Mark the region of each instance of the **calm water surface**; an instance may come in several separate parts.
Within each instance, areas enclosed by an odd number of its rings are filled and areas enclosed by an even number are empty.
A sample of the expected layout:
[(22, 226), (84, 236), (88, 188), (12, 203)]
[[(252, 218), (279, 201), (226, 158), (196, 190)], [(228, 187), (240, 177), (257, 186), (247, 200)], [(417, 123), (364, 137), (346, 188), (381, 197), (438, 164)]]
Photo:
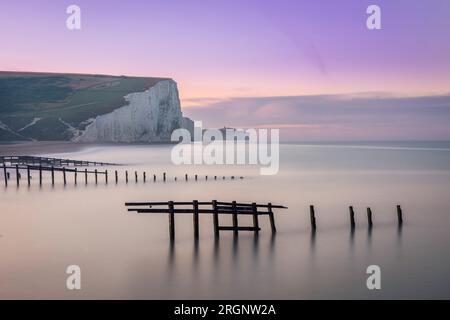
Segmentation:
[[(125, 163), (127, 167), (119, 167), (120, 181), (116, 186), (111, 175), (107, 186), (100, 177), (98, 186), (91, 180), (86, 187), (81, 174), (75, 187), (72, 176), (68, 174), (68, 185), (64, 187), (59, 175), (55, 186), (51, 187), (49, 174), (41, 189), (37, 184), (37, 175), (28, 189), (25, 179), (19, 189), (15, 185), (13, 172), (10, 187), (0, 186), (0, 298), (31, 298), (220, 299), (393, 298), (450, 298), (450, 144), (437, 143), (287, 144), (281, 146), (281, 169), (277, 176), (260, 176), (255, 166), (173, 166), (170, 162), (170, 146), (93, 146), (72, 153), (48, 154), (56, 157)], [(277, 235), (273, 237), (266, 217), (259, 218), (262, 230), (258, 239), (251, 233), (242, 233), (235, 240), (231, 233), (222, 232), (219, 242), (214, 241), (211, 218), (201, 215), (200, 242), (195, 246), (193, 238), (192, 216), (176, 216), (176, 243), (171, 247), (168, 240), (168, 221), (166, 215), (128, 213), (123, 204), (127, 201), (190, 201), (194, 199), (274, 203), (286, 205), (290, 209), (276, 212)], [(66, 267), (73, 264), (80, 265), (82, 272), (82, 290), (69, 292), (66, 288)], [(370, 292), (366, 287), (366, 267), (372, 264), (380, 265), (382, 272), (382, 290)], [(318, 227), (316, 234), (311, 234), (309, 224), (309, 204), (315, 204)], [(353, 205), (356, 211), (357, 226), (354, 232), (349, 229), (348, 205)], [(395, 207), (398, 203), (402, 205), (405, 222), (401, 229), (397, 228)], [(367, 206), (371, 206), (374, 217), (374, 228), (368, 231), (365, 211)], [(210, 176), (245, 176), (243, 180), (204, 180), (206, 174)], [(199, 175), (199, 181), (184, 182), (185, 172)], [(130, 183), (124, 183), (124, 169), (130, 170)], [(168, 172), (168, 182), (160, 182), (163, 171)], [(134, 170), (140, 172), (139, 183), (134, 183)], [(251, 219), (240, 218), (240, 225), (251, 224)], [(141, 173), (147, 171), (147, 183), (143, 184)], [(230, 225), (229, 219), (221, 217), (221, 223)], [(152, 182), (152, 174), (157, 174), (158, 182)]]

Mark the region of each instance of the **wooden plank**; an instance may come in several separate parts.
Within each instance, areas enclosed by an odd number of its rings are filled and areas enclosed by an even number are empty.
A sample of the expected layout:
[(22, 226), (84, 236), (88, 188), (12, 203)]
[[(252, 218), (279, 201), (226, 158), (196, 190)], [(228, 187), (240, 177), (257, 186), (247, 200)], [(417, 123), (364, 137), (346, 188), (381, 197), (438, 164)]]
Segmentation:
[(259, 228), (243, 226), (238, 227), (230, 226), (221, 226), (220, 225), (219, 230), (230, 231), (238, 232), (239, 231), (258, 231), (261, 229), (258, 227)]

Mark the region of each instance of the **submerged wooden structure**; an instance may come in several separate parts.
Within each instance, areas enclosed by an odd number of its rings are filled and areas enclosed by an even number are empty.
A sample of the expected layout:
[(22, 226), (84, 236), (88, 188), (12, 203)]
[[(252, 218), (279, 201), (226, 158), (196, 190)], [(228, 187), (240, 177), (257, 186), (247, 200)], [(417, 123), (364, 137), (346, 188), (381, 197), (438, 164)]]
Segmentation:
[[(272, 234), (276, 232), (274, 213), (273, 209), (287, 209), (287, 207), (281, 205), (249, 203), (225, 202), (214, 200), (207, 202), (202, 202), (194, 199), (192, 202), (176, 202), (172, 201), (164, 202), (129, 202), (125, 203), (129, 212), (146, 213), (163, 213), (168, 214), (169, 220), (169, 237), (172, 242), (175, 238), (175, 214), (192, 214), (193, 218), (194, 237), (197, 241), (199, 237), (199, 214), (208, 214), (213, 216), (214, 237), (218, 238), (221, 231), (232, 231), (236, 236), (239, 231), (250, 231), (256, 234), (261, 230), (259, 223), (259, 216), (264, 215), (269, 217)], [(253, 218), (253, 226), (239, 226), (238, 219), (242, 215), (251, 215)], [(232, 215), (232, 226), (227, 226), (220, 225), (219, 215)]]
[(92, 166), (118, 166), (119, 164), (114, 163), (110, 163), (91, 161), (75, 160), (69, 159), (53, 158), (33, 156), (0, 156), (0, 165), (4, 164), (8, 166), (21, 165), (47, 166), (62, 167), (79, 166), (83, 167)]

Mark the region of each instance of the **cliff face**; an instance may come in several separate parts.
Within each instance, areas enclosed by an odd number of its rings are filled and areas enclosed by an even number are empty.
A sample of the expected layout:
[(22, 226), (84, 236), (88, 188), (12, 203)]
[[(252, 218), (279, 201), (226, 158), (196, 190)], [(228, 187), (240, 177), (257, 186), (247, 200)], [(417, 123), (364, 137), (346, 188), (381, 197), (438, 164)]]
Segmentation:
[(189, 118), (183, 118), (181, 110), (177, 86), (176, 82), (172, 80), (161, 80), (147, 90), (142, 92), (130, 93), (124, 97), (128, 104), (109, 113), (97, 116), (84, 130), (78, 132), (72, 140), (79, 142), (169, 142), (173, 130), (184, 127), (190, 130), (194, 123)]

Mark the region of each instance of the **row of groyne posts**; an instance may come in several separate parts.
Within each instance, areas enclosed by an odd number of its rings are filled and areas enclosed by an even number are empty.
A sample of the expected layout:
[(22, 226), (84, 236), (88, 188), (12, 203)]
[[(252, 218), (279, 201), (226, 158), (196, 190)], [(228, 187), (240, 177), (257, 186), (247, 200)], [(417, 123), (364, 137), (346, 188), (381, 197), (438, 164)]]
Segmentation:
[[(315, 213), (315, 209), (313, 205), (310, 205), (310, 216), (311, 230), (314, 231), (317, 229), (317, 225)], [(349, 210), (350, 226), (353, 230), (354, 229), (356, 225), (355, 216), (355, 212), (353, 206), (349, 206)], [(402, 209), (400, 205), (397, 205), (396, 207), (398, 226), (402, 226), (403, 222), (403, 214)], [(373, 216), (372, 211), (370, 207), (367, 207), (367, 223), (369, 228), (373, 228)]]
[[(127, 211), (139, 213), (164, 213), (168, 214), (169, 220), (169, 238), (172, 243), (175, 238), (175, 214), (193, 214), (194, 240), (199, 240), (199, 214), (213, 214), (213, 221), (214, 234), (217, 239), (221, 231), (233, 231), (234, 235), (237, 235), (239, 231), (253, 231), (257, 236), (261, 229), (259, 225), (259, 216), (264, 215), (268, 215), (272, 234), (276, 233), (274, 209), (289, 209), (281, 205), (249, 203), (226, 202), (222, 202), (215, 200), (208, 202), (201, 202), (197, 200), (190, 202), (176, 202), (172, 201), (164, 202), (126, 202)], [(238, 226), (238, 215), (251, 215), (253, 218), (253, 226)], [(311, 232), (316, 232), (317, 226), (315, 208), (311, 204), (310, 211)], [(232, 226), (222, 226), (219, 222), (219, 215), (232, 215)], [(353, 231), (356, 225), (354, 208), (350, 205), (349, 212), (351, 228)], [(403, 213), (400, 205), (397, 205), (397, 216), (399, 228), (403, 223)], [(371, 208), (367, 208), (367, 217), (369, 229), (373, 227), (372, 213)]]
[[(4, 181), (6, 188), (8, 185), (8, 180), (10, 180), (10, 170), (15, 171), (16, 183), (19, 187), (21, 178), (21, 171), (26, 171), (27, 181), (28, 186), (31, 186), (32, 172), (38, 172), (39, 185), (43, 184), (43, 172), (51, 172), (51, 184), (55, 185), (55, 174), (58, 172), (62, 173), (63, 183), (67, 185), (67, 173), (73, 173), (75, 186), (78, 182), (78, 174), (84, 175), (84, 182), (88, 185), (88, 175), (94, 175), (95, 185), (99, 180), (99, 176), (104, 176), (104, 180), (107, 185), (109, 177), (108, 170), (89, 170), (85, 167), (84, 170), (78, 170), (77, 166), (118, 166), (120, 164), (99, 162), (71, 160), (66, 159), (46, 158), (26, 156), (15, 157), (7, 156), (2, 156), (0, 159), (0, 165), (2, 162), (4, 177)], [(119, 181), (119, 173), (116, 169), (114, 172), (114, 178), (116, 185)], [(125, 170), (125, 182), (128, 183), (130, 179), (128, 170)], [(147, 175), (145, 171), (141, 173), (144, 184), (147, 180)], [(134, 181), (138, 183), (138, 172), (134, 170)], [(225, 176), (219, 177), (216, 175), (211, 177), (215, 180), (221, 179), (226, 180)], [(162, 181), (166, 182), (167, 178), (166, 172), (162, 172)], [(231, 180), (238, 179), (243, 179), (242, 175), (238, 177), (231, 176)], [(196, 173), (192, 178), (196, 181), (200, 178)], [(153, 181), (156, 182), (158, 176), (153, 173)], [(189, 175), (185, 173), (184, 180), (189, 181)], [(60, 165), (74, 166), (74, 168), (59, 167)], [(208, 181), (208, 175), (206, 175), (204, 180)], [(174, 180), (177, 181), (178, 177), (174, 177)]]

